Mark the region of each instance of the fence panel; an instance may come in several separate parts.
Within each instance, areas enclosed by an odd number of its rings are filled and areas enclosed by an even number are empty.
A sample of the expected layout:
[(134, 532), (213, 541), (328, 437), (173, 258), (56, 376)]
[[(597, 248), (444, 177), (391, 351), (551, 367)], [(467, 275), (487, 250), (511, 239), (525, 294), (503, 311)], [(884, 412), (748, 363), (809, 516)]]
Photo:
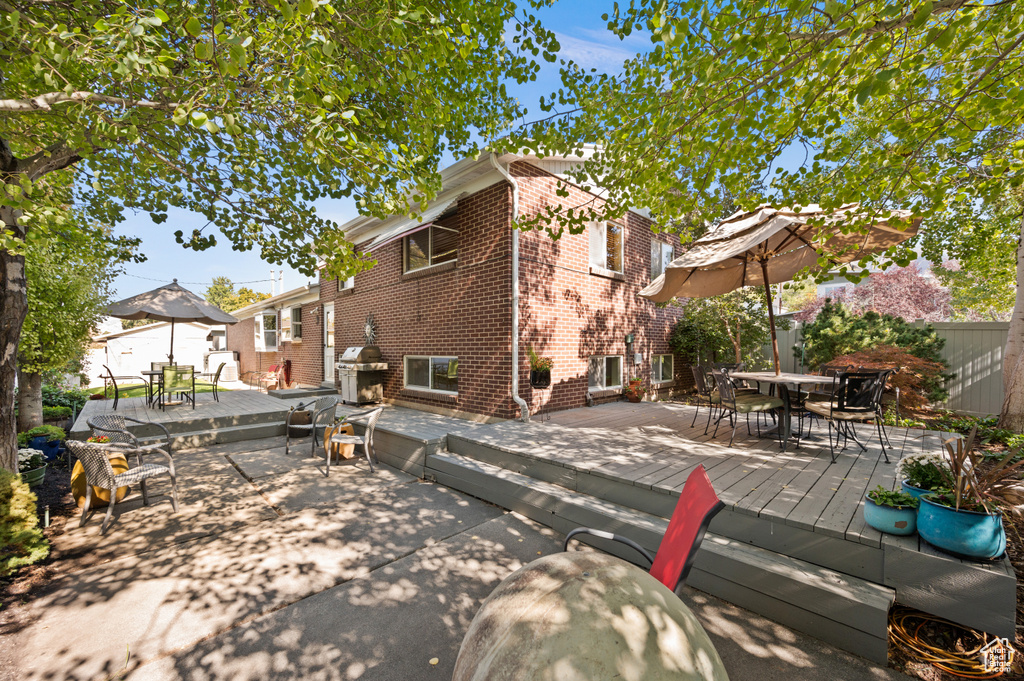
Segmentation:
[[(951, 397), (940, 406), (956, 411), (981, 416), (1000, 413), (1003, 397), (1002, 359), (1009, 328), (1009, 322), (939, 322), (930, 324), (946, 342), (941, 354), (950, 366), (950, 372), (956, 375), (946, 385)], [(795, 324), (791, 330), (777, 332), (782, 371), (801, 372), (805, 370), (792, 348), (801, 348), (800, 324)], [(771, 348), (766, 346), (764, 355), (771, 361)], [(926, 323), (919, 321), (913, 324), (922, 328)]]

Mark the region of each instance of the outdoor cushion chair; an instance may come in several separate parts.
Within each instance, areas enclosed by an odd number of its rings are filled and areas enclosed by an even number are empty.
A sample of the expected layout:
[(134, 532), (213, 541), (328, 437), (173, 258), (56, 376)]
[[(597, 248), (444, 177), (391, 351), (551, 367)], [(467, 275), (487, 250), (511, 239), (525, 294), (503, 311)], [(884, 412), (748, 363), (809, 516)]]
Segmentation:
[(695, 383), (697, 403), (693, 419), (691, 423), (691, 428), (694, 426), (698, 415), (702, 399), (708, 402), (708, 420), (705, 429), (705, 435), (709, 428), (715, 407), (720, 404), (720, 399), (716, 390), (714, 390), (713, 385), (708, 381), (706, 369), (703, 365), (691, 365), (691, 369)]
[[(117, 489), (136, 483), (140, 484), (144, 505), (149, 505), (149, 501), (146, 480), (151, 477), (167, 474), (171, 479), (171, 497), (173, 512), (178, 512), (178, 500), (174, 462), (170, 454), (158, 449), (148, 449), (144, 451), (124, 445), (112, 445), (92, 443), (70, 440), (65, 443), (68, 448), (82, 463), (86, 477), (86, 495), (79, 527), (84, 526), (91, 507), (94, 486), (111, 491), (105, 518), (101, 527), (101, 535), (106, 533), (117, 502)], [(135, 454), (138, 465), (123, 473), (115, 474), (109, 460), (109, 455), (116, 452), (126, 455)], [(143, 454), (161, 453), (167, 458), (167, 465), (143, 463), (141, 456)]]
[[(343, 418), (341, 422), (358, 423), (364, 425), (364, 435), (350, 435), (342, 433), (331, 435), (330, 442), (334, 444), (342, 444), (361, 445), (370, 468), (371, 473), (375, 471), (374, 466), (375, 456), (373, 450), (373, 435), (376, 423), (383, 411), (383, 406), (368, 410), (349, 414)], [(328, 455), (325, 476), (329, 476), (330, 462), (332, 457)]]
[(172, 398), (176, 395), (184, 401), (190, 401), (195, 410), (195, 380), (194, 365), (170, 365), (163, 367), (163, 379), (160, 397), (160, 407), (164, 411), (168, 403), (168, 397)]
[[(738, 424), (738, 414), (746, 414), (747, 428), (748, 434), (750, 434), (749, 414), (754, 413), (767, 412), (782, 408), (784, 404), (782, 399), (778, 397), (756, 393), (738, 393), (735, 384), (726, 372), (716, 369), (712, 373), (715, 380), (720, 398), (721, 409), (712, 438), (717, 436), (718, 426), (727, 413), (733, 427), (729, 445), (732, 446)], [(758, 422), (758, 437), (760, 437), (760, 426)]]
[[(318, 430), (322, 432), (337, 420), (336, 411), (339, 401), (339, 395), (328, 395), (318, 398), (314, 403), (302, 403), (290, 409), (286, 417), (286, 456), (289, 452), (291, 435), (293, 429), (301, 432), (310, 431), (312, 435), (311, 448), (311, 456), (315, 456), (318, 439)], [(295, 412), (305, 409), (309, 407), (312, 415), (309, 423), (292, 423)]]
[(119, 381), (126, 381), (130, 380), (139, 382), (148, 385), (148, 383), (142, 376), (115, 376), (107, 365), (103, 365), (108, 375), (103, 377), (105, 382), (109, 380), (113, 387), (114, 391), (114, 401), (112, 407), (116, 412), (118, 403), (120, 390), (126, 388), (118, 385)]
[[(167, 454), (172, 454), (172, 441), (167, 428), (161, 423), (141, 420), (129, 417), (113, 414), (101, 414), (88, 419), (87, 424), (92, 430), (92, 436), (107, 436), (112, 444), (129, 445), (133, 451), (165, 450)], [(147, 444), (141, 444), (137, 436), (128, 429), (128, 422), (145, 426), (154, 426), (163, 431), (162, 440)]]
[(589, 528), (577, 528), (567, 533), (562, 550), (567, 551), (571, 540), (580, 535), (588, 535), (625, 544), (641, 554), (651, 565), (648, 573), (678, 595), (680, 589), (684, 584), (711, 520), (725, 505), (718, 498), (703, 466), (699, 464), (687, 479), (665, 533), (654, 557), (633, 540), (613, 533)]
[[(836, 373), (833, 379), (831, 400), (823, 402), (806, 402), (805, 409), (825, 419), (829, 425), (829, 439), (832, 463), (837, 460), (836, 446), (842, 437), (843, 451), (851, 437), (860, 447), (865, 452), (868, 448), (857, 438), (853, 423), (875, 421), (879, 437), (879, 441), (886, 463), (890, 463), (884, 444), (888, 439), (884, 429), (881, 404), (881, 399), (890, 371), (858, 372), (844, 372)], [(833, 430), (835, 430), (835, 442), (833, 442)]]
[(262, 380), (266, 379), (271, 375), (275, 376), (280, 367), (276, 364), (267, 367), (267, 370), (252, 370), (244, 372), (241, 377), (242, 381), (247, 383), (250, 387), (255, 387), (260, 388)]
[(226, 362), (222, 362), (213, 374), (205, 373), (198, 374), (198, 377), (203, 380), (197, 381), (197, 385), (206, 386), (212, 386), (212, 394), (215, 401), (219, 402), (218, 388), (218, 384), (223, 370), (226, 365)]

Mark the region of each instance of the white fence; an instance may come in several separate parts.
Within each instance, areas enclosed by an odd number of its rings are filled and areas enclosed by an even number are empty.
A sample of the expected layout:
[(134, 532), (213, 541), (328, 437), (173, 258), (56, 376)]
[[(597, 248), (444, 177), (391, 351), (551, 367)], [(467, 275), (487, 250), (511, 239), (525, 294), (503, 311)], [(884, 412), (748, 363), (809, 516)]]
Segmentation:
[[(950, 397), (942, 406), (955, 411), (982, 416), (999, 413), (1003, 399), (1002, 359), (1009, 328), (1009, 322), (938, 322), (930, 324), (946, 342), (941, 354), (950, 366), (950, 372), (956, 375), (947, 385)], [(787, 331), (781, 330), (777, 332), (782, 371), (803, 372), (805, 368), (798, 357), (794, 355), (793, 347), (802, 348), (799, 325), (795, 323), (794, 328)], [(918, 321), (913, 324), (922, 328), (925, 322)], [(770, 349), (765, 350), (770, 358)]]

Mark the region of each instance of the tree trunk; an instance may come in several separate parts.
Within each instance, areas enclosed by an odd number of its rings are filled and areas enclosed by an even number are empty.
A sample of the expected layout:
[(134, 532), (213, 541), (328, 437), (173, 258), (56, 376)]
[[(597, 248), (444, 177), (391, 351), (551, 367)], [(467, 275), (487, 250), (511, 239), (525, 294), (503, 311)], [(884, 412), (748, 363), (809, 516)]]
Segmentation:
[(18, 401), (17, 432), (23, 432), (43, 424), (42, 405), (42, 375), (38, 373), (29, 373), (18, 370)]
[[(23, 256), (14, 255), (5, 250), (0, 250), (0, 269), (3, 273), (3, 286), (0, 292), (0, 467), (13, 472), (17, 470), (17, 446), (14, 401), (17, 350), (23, 322), (27, 312), (27, 291)], [(17, 224), (15, 213), (8, 208), (0, 208), (0, 220), (9, 227)]]
[(1016, 253), (1017, 264), (1016, 271), (1016, 280), (1017, 286), (1014, 309), (1011, 317), (1003, 364), (1004, 398), (998, 426), (1019, 433), (1024, 433), (1024, 216), (1021, 217), (1021, 234)]

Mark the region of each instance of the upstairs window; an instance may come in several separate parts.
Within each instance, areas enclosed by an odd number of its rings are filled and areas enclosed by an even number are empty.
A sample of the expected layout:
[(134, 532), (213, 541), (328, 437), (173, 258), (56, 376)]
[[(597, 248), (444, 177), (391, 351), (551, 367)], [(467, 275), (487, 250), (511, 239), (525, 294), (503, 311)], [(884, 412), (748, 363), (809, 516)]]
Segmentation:
[(615, 356), (592, 356), (589, 361), (588, 374), (588, 386), (591, 392), (622, 387), (622, 356)]
[(403, 237), (403, 272), (409, 272), (456, 260), (457, 250), (458, 230), (454, 228), (434, 224)]
[(623, 273), (624, 251), (624, 226), (611, 222), (603, 221), (590, 223), (588, 228), (590, 243), (590, 265), (599, 269), (619, 273)]
[(652, 238), (651, 247), (651, 279), (652, 281), (662, 274), (674, 258), (674, 246)]

